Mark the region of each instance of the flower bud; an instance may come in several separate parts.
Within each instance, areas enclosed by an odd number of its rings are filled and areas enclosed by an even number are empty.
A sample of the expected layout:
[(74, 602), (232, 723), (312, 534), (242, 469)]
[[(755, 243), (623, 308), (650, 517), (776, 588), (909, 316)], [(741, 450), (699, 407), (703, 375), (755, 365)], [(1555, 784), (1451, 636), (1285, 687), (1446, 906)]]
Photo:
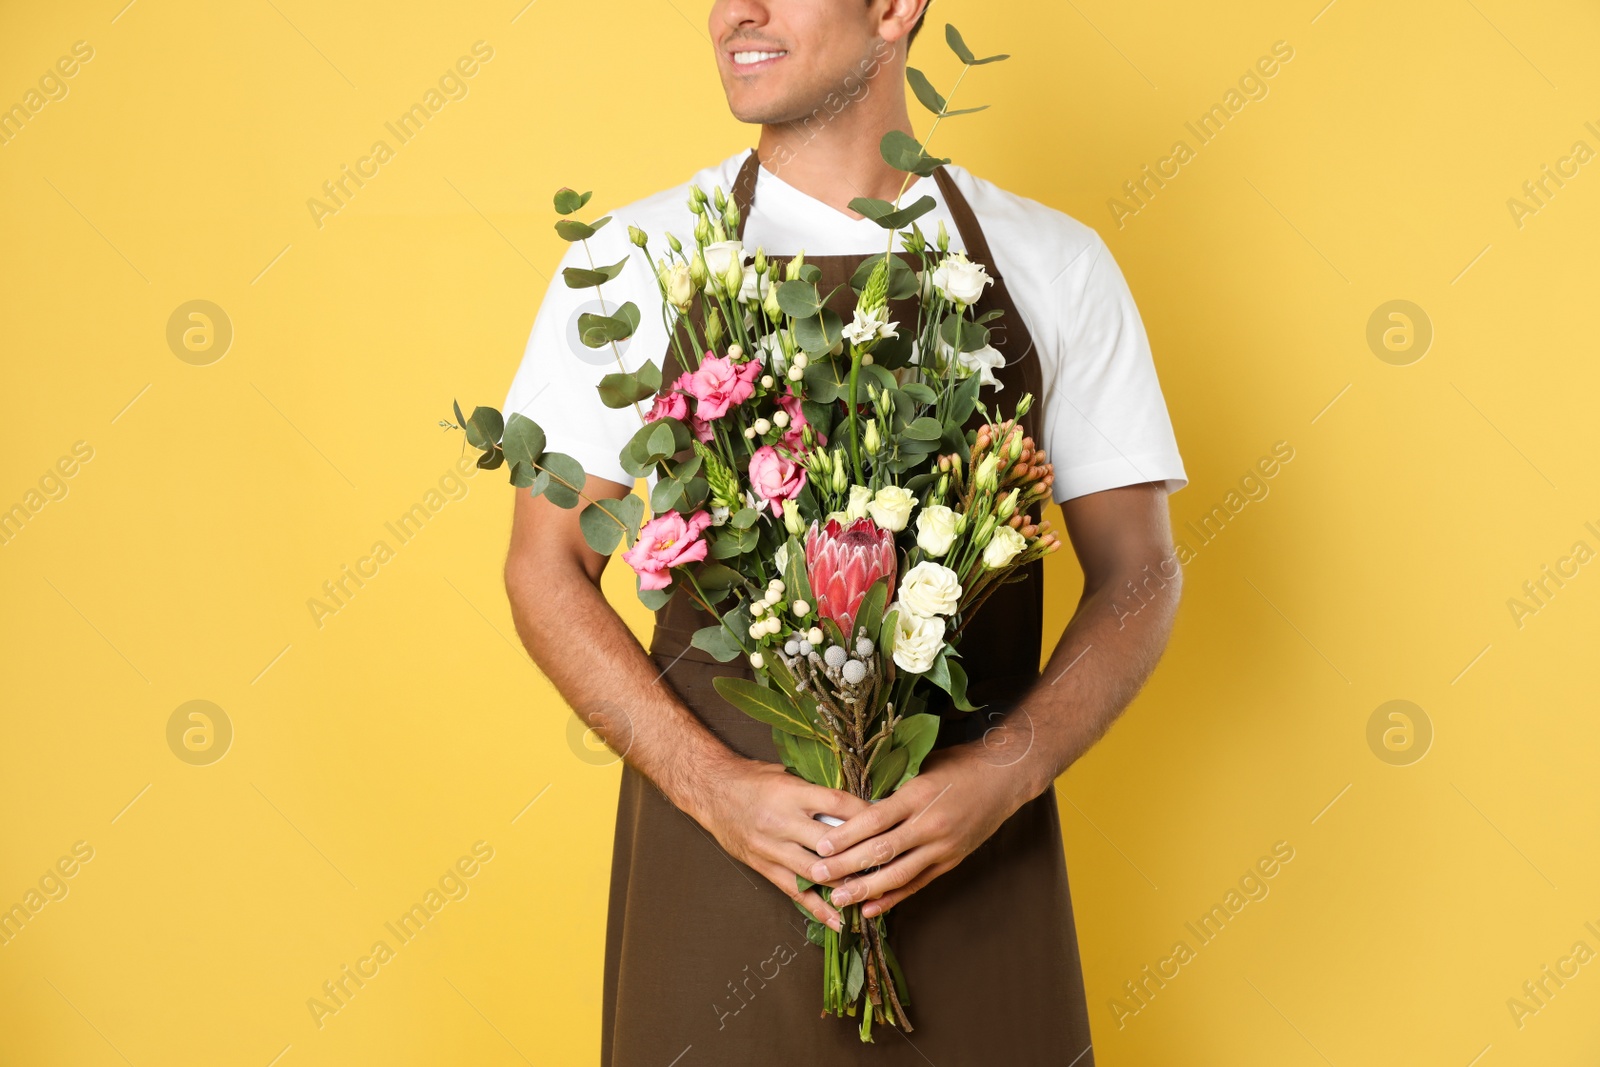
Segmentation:
[(717, 211), (721, 212), (727, 206), (728, 200), (719, 185), (714, 188), (713, 203)]
[(784, 274), (785, 280), (793, 281), (798, 279), (799, 275), (800, 269), (804, 264), (804, 252), (803, 249), (786, 264)]
[(697, 243), (702, 246), (712, 243), (713, 230), (710, 224), (704, 216), (701, 216), (696, 224), (694, 232)]
[(1001, 499), (996, 510), (996, 516), (999, 521), (1007, 522), (1014, 517), (1019, 490), (1014, 488)]
[(643, 231), (634, 226), (630, 225), (628, 231), (630, 242), (643, 249), (647, 243), (647, 237)]
[(774, 284), (769, 284), (762, 302), (762, 307), (769, 320), (775, 324), (780, 321), (783, 316), (783, 312), (778, 300), (777, 291), (778, 287)]
[(793, 499), (783, 501), (783, 520), (786, 528), (791, 535), (798, 537), (803, 533), (805, 528), (800, 516), (798, 508)]
[(863, 436), (863, 446), (868, 453), (874, 455), (880, 450), (881, 442), (876, 419), (867, 419)]
[(730, 233), (737, 233), (741, 214), (737, 205), (730, 202), (724, 212), (723, 215), (724, 224)]
[(844, 493), (849, 483), (845, 467), (844, 454), (841, 446), (834, 451), (832, 463), (832, 487), (835, 493)]
[(1024, 393), (1017, 403), (1015, 411), (1015, 417), (1019, 419), (1027, 413), (1031, 408), (1034, 399), (1032, 393)]
[(753, 261), (754, 269), (759, 273), (765, 273), (767, 269), (768, 263), (763, 247), (758, 245)]
[(705, 325), (706, 335), (712, 349), (720, 348), (724, 333), (721, 317), (717, 308), (712, 307), (707, 310)]
[(744, 267), (736, 257), (731, 260), (722, 280), (730, 295), (737, 295), (742, 287), (744, 275)]
[(980, 462), (974, 476), (974, 481), (978, 491), (993, 492), (998, 486), (997, 472), (1000, 465), (1000, 459), (998, 455), (990, 453)]
[(937, 234), (937, 246), (941, 252), (947, 252), (949, 248), (949, 235), (942, 219), (939, 222)]
[(708, 268), (702, 255), (697, 251), (689, 265), (690, 276), (696, 290), (700, 291), (704, 289), (708, 278)]

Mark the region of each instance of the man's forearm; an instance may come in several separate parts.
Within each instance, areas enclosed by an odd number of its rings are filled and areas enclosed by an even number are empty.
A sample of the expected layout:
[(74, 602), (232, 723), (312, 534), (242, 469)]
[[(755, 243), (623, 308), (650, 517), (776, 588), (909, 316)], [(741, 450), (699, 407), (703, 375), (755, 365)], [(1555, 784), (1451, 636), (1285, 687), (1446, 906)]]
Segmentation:
[(707, 777), (705, 770), (736, 755), (684, 706), (599, 588), (575, 567), (508, 566), (506, 582), (516, 628), (531, 657), (578, 715), (630, 764), (653, 781), (673, 803), (695, 816)]
[(1040, 795), (1105, 733), (1142, 687), (1161, 658), (1171, 632), (1183, 581), (1175, 557), (1162, 561), (1161, 576), (1152, 580), (1153, 567), (1145, 567), (1139, 574), (1121, 573), (1084, 597), (1058, 643), (1039, 681), (984, 739), (998, 754), (1017, 745), (1025, 754), (1012, 763), (998, 759), (1017, 772), (1022, 802)]

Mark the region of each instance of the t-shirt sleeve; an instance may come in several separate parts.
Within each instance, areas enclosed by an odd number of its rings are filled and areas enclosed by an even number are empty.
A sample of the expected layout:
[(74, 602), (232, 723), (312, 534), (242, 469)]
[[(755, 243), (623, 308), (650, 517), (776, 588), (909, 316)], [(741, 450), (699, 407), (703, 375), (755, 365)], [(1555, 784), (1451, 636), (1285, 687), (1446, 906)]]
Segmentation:
[[(635, 372), (646, 360), (660, 364), (667, 340), (660, 314), (662, 304), (658, 287), (642, 252), (626, 240), (626, 225), (615, 219), (588, 241), (587, 253), (582, 243), (573, 243), (553, 275), (537, 312), (522, 360), (501, 409), (507, 419), (515, 411), (535, 421), (545, 432), (547, 450), (571, 455), (588, 473), (632, 488), (636, 479), (619, 464), (619, 452), (642, 423), (636, 407), (607, 408), (596, 391), (602, 376), (622, 370)], [(577, 322), (581, 313), (612, 314), (629, 300), (640, 310), (640, 323), (633, 337), (615, 346), (609, 345), (595, 350), (582, 344)], [(566, 267), (590, 268), (592, 254), (594, 267), (608, 265), (629, 256), (620, 276), (599, 288), (570, 289), (560, 274)]]
[(1044, 399), (1044, 434), (1054, 471), (1053, 497), (1057, 502), (1120, 486), (1151, 482), (1163, 483), (1169, 495), (1188, 483), (1143, 324), (1128, 286), (1109, 249), (1097, 235), (1055, 283), (1053, 296), (1060, 301), (1055, 351), (1040, 353), (1053, 369)]

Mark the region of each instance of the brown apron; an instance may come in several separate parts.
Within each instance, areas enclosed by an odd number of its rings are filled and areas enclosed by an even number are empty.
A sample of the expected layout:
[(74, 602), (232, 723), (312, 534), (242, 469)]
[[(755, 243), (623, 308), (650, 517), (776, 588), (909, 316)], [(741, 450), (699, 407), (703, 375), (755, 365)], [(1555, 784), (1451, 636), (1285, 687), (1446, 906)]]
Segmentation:
[[(691, 1067), (710, 1064), (927, 1066), (1093, 1067), (1088, 1018), (1054, 788), (1025, 804), (963, 862), (888, 912), (889, 938), (907, 976), (912, 1035), (875, 1025), (873, 1044), (860, 1043), (856, 1018), (820, 1018), (822, 952), (806, 940), (804, 917), (779, 889), (725, 852), (710, 834), (672, 804), (646, 777), (623, 765), (611, 876), (602, 1015), (602, 1064), (606, 1067)], [(937, 745), (978, 738), (1038, 678), (1042, 631), (1042, 565), (1024, 567), (1025, 579), (996, 589), (960, 646), (976, 713), (964, 715), (931, 699), (929, 710), (946, 718)], [(778, 762), (770, 729), (729, 705), (712, 687), (716, 676), (752, 676), (743, 660), (722, 664), (689, 643), (694, 631), (714, 621), (681, 594), (658, 612), (650, 654), (675, 693), (727, 746), (747, 757)], [(985, 264), (994, 279), (975, 310), (1003, 309), (990, 341), (1009, 361), (997, 371), (1003, 391), (983, 390), (984, 403), (1009, 409), (1025, 390), (1036, 397), (1024, 429), (1037, 440), (1043, 401), (1039, 360), (969, 205), (942, 168), (935, 175), (970, 259)], [(821, 270), (820, 291), (845, 283), (865, 256), (807, 256)], [(754, 199), (758, 160), (753, 150), (739, 171), (731, 194), (740, 208), (740, 236)], [(905, 301), (891, 316), (909, 330), (916, 322), (914, 301)], [(848, 322), (855, 297), (846, 284), (834, 306)], [(662, 363), (664, 381), (679, 376), (671, 346)], [(995, 763), (1010, 762), (997, 748)]]

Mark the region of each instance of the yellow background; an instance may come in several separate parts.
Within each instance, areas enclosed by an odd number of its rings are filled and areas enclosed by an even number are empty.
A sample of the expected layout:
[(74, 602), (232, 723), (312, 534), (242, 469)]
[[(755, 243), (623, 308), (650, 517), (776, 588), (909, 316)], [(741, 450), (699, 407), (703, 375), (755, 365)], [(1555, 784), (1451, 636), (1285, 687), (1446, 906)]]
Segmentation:
[[(208, 3), (12, 4), (0, 19), (0, 105), (19, 101), (81, 39), (95, 54), (0, 152), (5, 408), (0, 508), (19, 503), (79, 440), (94, 454), (0, 551), (5, 679), (0, 906), (19, 901), (78, 840), (95, 854), (0, 953), (0, 1061), (23, 1064), (589, 1063), (596, 1059), (605, 899), (618, 768), (569, 732), (574, 720), (517, 646), (499, 580), (512, 499), (502, 471), (473, 478), (403, 546), (384, 527), (441, 484), (462, 445), (435, 425), (452, 400), (499, 405), (558, 254), (549, 196), (561, 184), (592, 190), (601, 209), (648, 194), (753, 141), (726, 113), (703, 32), (705, 4), (648, 0), (600, 7), (553, 0), (350, 6), (278, 0)], [(1600, 610), (1600, 565), (1588, 563), (1519, 627), (1506, 602), (1581, 541), (1600, 550), (1593, 319), (1600, 162), (1590, 162), (1519, 228), (1505, 202), (1600, 125), (1593, 4), (1486, 1), (1121, 4), (940, 0), (912, 59), (947, 87), (956, 71), (939, 29), (954, 20), (976, 49), (1015, 57), (969, 76), (958, 104), (995, 106), (942, 127), (935, 151), (1098, 228), (1139, 299), (1192, 484), (1171, 500), (1176, 531), (1210, 511), (1279, 440), (1295, 455), (1189, 564), (1177, 631), (1157, 674), (1119, 726), (1058, 785), (1099, 1064), (1544, 1065), (1589, 1062), (1600, 1047), (1600, 963), (1590, 962), (1519, 1029), (1506, 1002), (1600, 926), (1593, 652)], [(448, 105), (321, 229), (305, 205), (479, 39), (495, 52)], [(1120, 1029), (1110, 1002), (1280, 840), (1296, 850), (1269, 888)], [(1106, 204), (1281, 39), (1295, 57), (1121, 229)], [(452, 902), (319, 1029), (306, 1004), (480, 840), (495, 850)], [(203, 367), (178, 360), (165, 340), (169, 315), (194, 298), (220, 305), (235, 331), (226, 357)], [(205, 767), (180, 762), (166, 739), (174, 709), (197, 698), (219, 705), (235, 733), (225, 757)], [(1435, 336), (1421, 361), (1392, 366), (1367, 347), (1368, 316), (1396, 298), (1422, 307)], [(1393, 766), (1368, 747), (1368, 718), (1397, 698), (1421, 707), (1434, 736), (1422, 760)], [(320, 628), (306, 602), (382, 538), (396, 554)], [(1053, 633), (1076, 602), (1079, 575), (1067, 552), (1050, 570)], [(650, 623), (619, 564), (605, 587), (643, 637)]]

